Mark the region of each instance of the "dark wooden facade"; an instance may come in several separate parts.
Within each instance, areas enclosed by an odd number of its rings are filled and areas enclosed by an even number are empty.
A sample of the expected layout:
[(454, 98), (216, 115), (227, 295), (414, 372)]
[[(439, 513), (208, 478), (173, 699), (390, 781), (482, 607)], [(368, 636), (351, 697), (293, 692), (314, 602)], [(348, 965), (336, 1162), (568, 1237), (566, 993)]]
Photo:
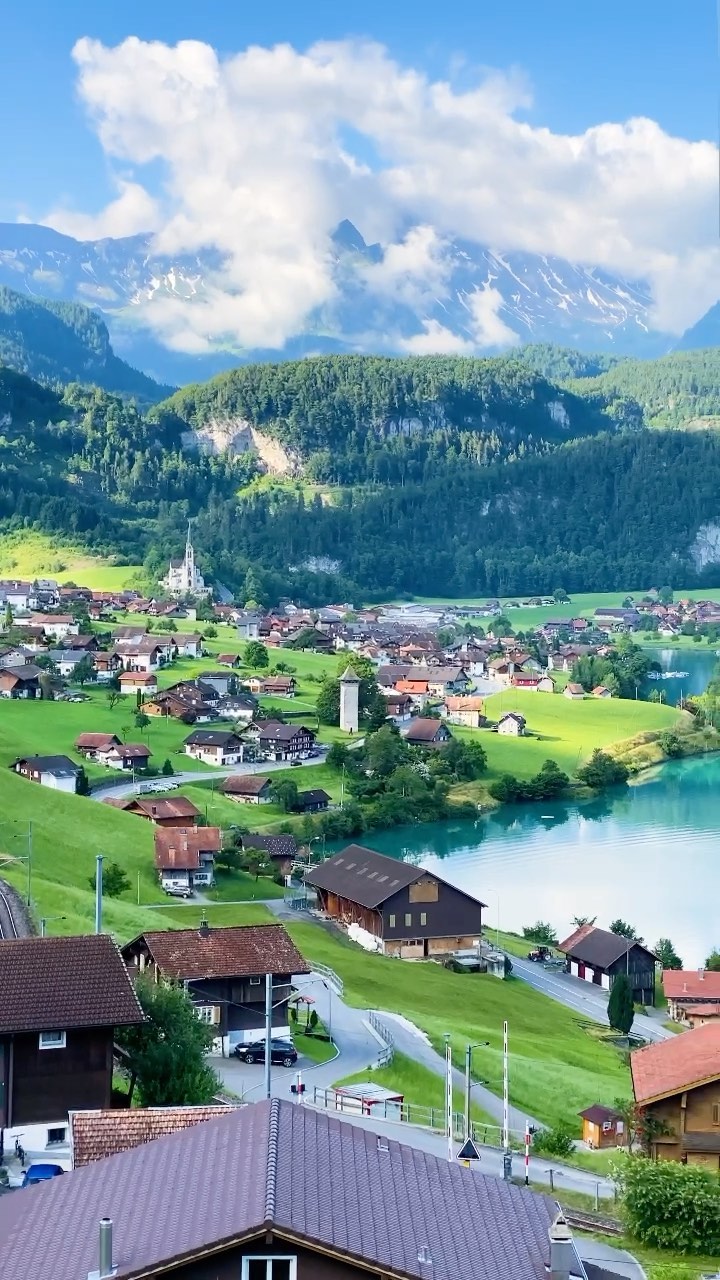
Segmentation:
[[(264, 1235), (206, 1258), (168, 1269), (164, 1265), (162, 1273), (171, 1275), (174, 1280), (239, 1280), (243, 1273), (242, 1262), (244, 1258), (277, 1258), (278, 1262), (271, 1271), (273, 1280), (300, 1280), (370, 1280), (387, 1275), (385, 1269), (366, 1266), (361, 1268), (331, 1254), (317, 1251), (310, 1247), (283, 1240), (274, 1235), (269, 1244)], [(282, 1270), (278, 1264), (281, 1258), (295, 1259), (295, 1267)]]
[(428, 873), (402, 889), (372, 910), (322, 888), (317, 890), (321, 907), (328, 915), (345, 923), (356, 923), (382, 940), (384, 953), (409, 958), (418, 958), (471, 947), (480, 939), (482, 930), (482, 903)]
[(111, 1105), (113, 1058), (113, 1029), (108, 1027), (67, 1029), (64, 1048), (40, 1049), (40, 1034), (35, 1031), (0, 1037), (0, 1091), (2, 1127), (8, 1128), (63, 1119), (70, 1110), (105, 1108)]

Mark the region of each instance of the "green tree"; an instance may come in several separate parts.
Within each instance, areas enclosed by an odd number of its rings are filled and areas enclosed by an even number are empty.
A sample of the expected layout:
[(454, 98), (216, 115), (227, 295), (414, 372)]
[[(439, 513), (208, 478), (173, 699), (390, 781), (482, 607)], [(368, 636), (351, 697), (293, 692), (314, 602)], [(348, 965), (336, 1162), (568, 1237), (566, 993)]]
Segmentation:
[(364, 766), (380, 778), (386, 778), (402, 763), (408, 758), (409, 750), (406, 743), (401, 737), (394, 726), (387, 724), (367, 738), (363, 752)]
[(597, 920), (597, 916), (592, 917), (586, 916), (576, 916), (572, 918), (572, 923), (575, 928), (580, 928), (589, 925), (594, 926)]
[(316, 698), (316, 712), (321, 724), (339, 726), (340, 706), (340, 685), (339, 680), (326, 675), (322, 682)]
[(599, 749), (595, 749), (590, 759), (587, 763), (576, 770), (576, 775), (579, 780), (594, 790), (603, 790), (611, 786), (627, 781), (628, 775), (627, 767), (621, 762)]
[(217, 634), (217, 627), (213, 624), (209, 624), (205, 629), (205, 635), (208, 639), (212, 639), (216, 638)]
[(715, 972), (720, 972), (720, 950), (714, 947), (706, 959), (705, 963), (705, 967), (708, 971)]
[(615, 977), (610, 992), (607, 1009), (608, 1020), (611, 1028), (619, 1032), (624, 1036), (628, 1036), (634, 1020), (634, 1008), (633, 993), (630, 981), (626, 975), (621, 973)]
[(348, 747), (340, 741), (337, 741), (332, 743), (326, 755), (326, 764), (334, 769), (339, 770), (346, 766), (350, 758), (350, 753)]
[(287, 813), (291, 812), (296, 808), (298, 801), (298, 788), (294, 781), (288, 779), (284, 779), (272, 783), (270, 790), (270, 795), (272, 802), (278, 805)]
[(135, 727), (141, 730), (145, 729), (150, 723), (150, 718), (146, 713), (139, 711), (135, 716), (134, 721)]
[(136, 983), (137, 995), (147, 1020), (144, 1024), (118, 1030), (115, 1038), (128, 1055), (128, 1071), (136, 1078), (143, 1106), (183, 1106), (208, 1104), (220, 1089), (219, 1080), (206, 1062), (206, 1055), (212, 1043), (214, 1029), (198, 1018), (192, 1000), (180, 986), (156, 984), (141, 976)]
[(683, 966), (683, 962), (677, 953), (671, 940), (666, 937), (661, 937), (656, 944), (654, 950), (662, 969), (682, 970)]
[(609, 928), (612, 933), (637, 943), (643, 946), (644, 940), (636, 931), (633, 926), (628, 923), (621, 918), (616, 918), (610, 924)]
[(676, 734), (670, 731), (663, 731), (658, 738), (658, 742), (664, 754), (669, 758), (677, 758), (683, 756), (683, 749), (681, 741)]
[(555, 587), (552, 594), (555, 601), (559, 603), (570, 603), (570, 598), (564, 588), (560, 587)]
[[(103, 866), (102, 881), (103, 896), (112, 897), (117, 897), (131, 888), (131, 882), (122, 866), (116, 862), (109, 862)], [(89, 878), (90, 887), (95, 891), (96, 885), (96, 874)]]
[(124, 696), (118, 689), (108, 688), (106, 692), (106, 696), (109, 709), (112, 710), (117, 704), (123, 700)]
[(4, 614), (4, 630), (7, 631), (11, 630), (13, 623), (13, 612), (11, 604), (7, 601)]
[(370, 696), (367, 706), (367, 714), (363, 724), (365, 731), (369, 733), (374, 732), (383, 727), (387, 721), (388, 715), (388, 707), (385, 699), (379, 689)]
[(267, 647), (259, 641), (249, 641), (245, 646), (243, 653), (244, 663), (252, 670), (266, 670), (269, 665), (269, 659)]
[[(639, 1157), (618, 1162), (613, 1175), (621, 1197), (624, 1217), (629, 1234), (636, 1239), (652, 1247), (678, 1254), (706, 1254), (717, 1255), (720, 1251), (720, 1188), (717, 1175), (696, 1166), (681, 1164), (671, 1160), (655, 1160)], [(684, 1269), (687, 1276), (696, 1268)]]
[(165, 759), (165, 760), (162, 766), (161, 772), (163, 776), (172, 776), (174, 773), (174, 767), (169, 757)]
[(530, 926), (523, 926), (522, 931), (523, 937), (540, 945), (553, 946), (557, 945), (558, 941), (556, 933), (551, 924), (539, 920)]

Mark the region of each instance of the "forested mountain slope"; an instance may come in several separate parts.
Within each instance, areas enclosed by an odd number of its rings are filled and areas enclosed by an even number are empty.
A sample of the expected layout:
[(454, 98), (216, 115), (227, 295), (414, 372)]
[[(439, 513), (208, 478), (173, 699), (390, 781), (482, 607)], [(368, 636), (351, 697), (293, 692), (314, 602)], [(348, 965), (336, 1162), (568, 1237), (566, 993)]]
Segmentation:
[(106, 325), (97, 313), (78, 303), (34, 300), (0, 285), (0, 363), (48, 383), (79, 382), (98, 385), (104, 389), (149, 404), (160, 399), (170, 391), (114, 355)]
[(403, 482), (422, 476), (424, 464), (453, 455), (478, 464), (519, 457), (558, 442), (607, 428), (609, 421), (596, 404), (557, 387), (516, 360), (445, 357), (386, 358), (355, 356), (330, 356), (285, 363), (244, 366), (201, 385), (186, 387), (154, 409), (153, 418), (199, 434), (201, 442), (219, 438), (235, 449), (261, 446), (267, 438), (281, 447), (281, 470), (323, 483)]
[(616, 398), (629, 398), (638, 403), (643, 412), (646, 424), (650, 426), (671, 427), (680, 426), (695, 419), (720, 415), (720, 347), (692, 351), (678, 351), (653, 361), (625, 359), (617, 362), (597, 377), (582, 376), (564, 382), (565, 386), (577, 394), (606, 404)]

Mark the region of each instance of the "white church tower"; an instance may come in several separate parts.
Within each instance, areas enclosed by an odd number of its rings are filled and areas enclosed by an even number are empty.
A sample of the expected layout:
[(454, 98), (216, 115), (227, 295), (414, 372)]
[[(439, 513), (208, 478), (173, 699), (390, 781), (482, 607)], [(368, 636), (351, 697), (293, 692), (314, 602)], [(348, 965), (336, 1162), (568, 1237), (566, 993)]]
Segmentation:
[(340, 729), (350, 733), (356, 733), (358, 729), (359, 717), (359, 693), (360, 679), (352, 668), (348, 666), (340, 678)]
[(186, 543), (185, 554), (182, 561), (170, 561), (169, 570), (161, 585), (171, 594), (178, 597), (191, 596), (207, 596), (211, 594), (211, 589), (205, 586), (204, 579), (197, 569), (191, 539), (191, 521), (188, 521), (188, 529)]

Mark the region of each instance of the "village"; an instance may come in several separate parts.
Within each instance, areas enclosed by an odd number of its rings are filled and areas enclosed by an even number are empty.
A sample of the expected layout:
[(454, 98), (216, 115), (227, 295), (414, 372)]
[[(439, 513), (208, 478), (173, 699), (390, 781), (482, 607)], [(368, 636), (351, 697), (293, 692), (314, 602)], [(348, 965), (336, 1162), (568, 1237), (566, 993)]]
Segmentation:
[[(492, 768), (525, 768), (509, 754), (535, 748), (528, 770), (545, 759), (549, 723), (583, 724), (586, 752), (636, 731), (644, 711), (662, 728), (678, 719), (676, 708), (624, 698), (612, 681), (587, 686), (572, 678), (582, 659), (605, 659), (638, 632), (702, 627), (710, 644), (720, 607), (711, 602), (664, 604), (654, 597), (557, 618), (558, 600), (488, 602), (482, 606), (280, 607), (267, 613), (251, 603), (212, 602), (188, 542), (184, 559), (172, 563), (156, 597), (38, 580), (0, 582), (5, 623), (0, 643), (0, 792), (15, 835), (6, 838), (0, 908), (0, 1058), (3, 1064), (0, 1187), (39, 1182), (67, 1169), (86, 1170), (87, 1195), (102, 1187), (106, 1163), (146, 1161), (170, 1139), (192, 1157), (195, 1130), (228, 1124), (242, 1141), (250, 1103), (265, 1095), (272, 1120), (297, 1128), (295, 1103), (304, 1102), (319, 1138), (338, 1113), (403, 1130), (399, 1141), (426, 1142), (443, 1180), (446, 1148), (507, 1182), (526, 1154), (538, 1189), (564, 1177), (581, 1205), (613, 1196), (607, 1160), (632, 1148), (660, 1159), (717, 1168), (715, 1075), (704, 1065), (720, 1058), (720, 988), (712, 971), (663, 970), (661, 959), (643, 943), (587, 923), (550, 947), (494, 928), (487, 903), (421, 866), (321, 832), (314, 822), (351, 812), (351, 763), (369, 736), (360, 707), (360, 687), (368, 669), (384, 707), (380, 719), (424, 772), (452, 743), (482, 743)], [(116, 1043), (148, 1014), (136, 995), (146, 982), (179, 984), (207, 1032), (206, 1055), (215, 1083), (206, 1101), (167, 1098), (142, 1112), (116, 1095), (119, 1077), (136, 1086)], [(628, 985), (635, 1016), (624, 1044), (608, 1021), (608, 1001), (617, 983)], [(550, 1217), (533, 1245), (525, 1226), (517, 1226), (528, 1248), (577, 1251), (581, 1244)], [(567, 1079), (562, 1102), (531, 1066), (547, 1054)], [(320, 717), (317, 701), (327, 679), (338, 685), (337, 724)], [(466, 1093), (450, 1110), (431, 1103), (451, 1082)], [(447, 1009), (449, 1053), (444, 1054), (433, 1002)], [(72, 1072), (44, 1070), (50, 1053), (74, 1062)], [(539, 616), (536, 627), (512, 626), (514, 609)], [(49, 1009), (67, 984), (62, 1027)], [(590, 1022), (579, 1026), (573, 1009), (582, 998)], [(410, 1064), (422, 1043), (421, 1084)], [(473, 781), (457, 788), (476, 806)], [(93, 992), (102, 975), (102, 1008)], [(374, 988), (373, 1013), (362, 1014)], [(460, 1194), (454, 1179), (443, 1194)]]

